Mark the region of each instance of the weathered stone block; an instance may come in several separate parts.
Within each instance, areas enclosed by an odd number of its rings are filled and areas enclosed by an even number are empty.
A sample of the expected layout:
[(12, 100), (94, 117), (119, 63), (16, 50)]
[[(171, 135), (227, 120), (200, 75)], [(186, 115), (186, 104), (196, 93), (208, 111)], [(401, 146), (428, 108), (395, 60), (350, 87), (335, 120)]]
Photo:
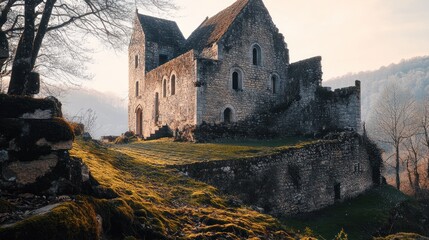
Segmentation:
[(5, 94), (0, 94), (0, 118), (14, 118), (37, 119), (46, 119), (58, 117), (62, 117), (61, 107), (61, 103), (57, 99), (53, 97), (49, 97), (44, 99), (39, 99), (28, 97), (7, 95)]
[(6, 149), (10, 151), (23, 152), (36, 152), (39, 150), (45, 152), (48, 150), (67, 150), (71, 149), (74, 138), (73, 132), (69, 124), (64, 119), (60, 118), (38, 120), (34, 119), (0, 118), (0, 134), (1, 138), (0, 143), (0, 148)]

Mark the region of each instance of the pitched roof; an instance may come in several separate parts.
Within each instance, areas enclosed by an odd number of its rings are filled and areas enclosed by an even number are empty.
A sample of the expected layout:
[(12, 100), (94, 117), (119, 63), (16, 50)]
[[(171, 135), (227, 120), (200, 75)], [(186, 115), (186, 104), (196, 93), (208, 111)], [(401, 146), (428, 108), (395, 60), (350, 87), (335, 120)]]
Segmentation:
[(145, 34), (146, 40), (159, 43), (163, 45), (170, 45), (181, 47), (185, 40), (185, 39), (176, 22), (149, 16), (141, 14), (138, 14), (138, 17), (143, 29)]
[(190, 36), (187, 40), (185, 48), (187, 50), (194, 49), (200, 51), (216, 42), (220, 40), (227, 31), (234, 21), (244, 8), (251, 0), (237, 0), (236, 2), (227, 8), (210, 18), (205, 20)]

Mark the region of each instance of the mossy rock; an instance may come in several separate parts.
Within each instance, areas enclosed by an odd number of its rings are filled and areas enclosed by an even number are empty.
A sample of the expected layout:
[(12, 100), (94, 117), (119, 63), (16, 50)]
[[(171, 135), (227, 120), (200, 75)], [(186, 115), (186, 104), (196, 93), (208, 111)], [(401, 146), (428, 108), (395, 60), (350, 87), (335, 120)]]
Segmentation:
[[(0, 140), (0, 148), (4, 148), (6, 149), (11, 148), (10, 142), (13, 141), (12, 147), (16, 149), (11, 149), (9, 150), (30, 151), (34, 151), (40, 148), (44, 148), (43, 144), (37, 143), (39, 140), (43, 139), (50, 143), (57, 143), (70, 141), (74, 141), (74, 134), (71, 126), (62, 118), (46, 119), (42, 120), (36, 119), (26, 119), (4, 118), (0, 118), (0, 134), (2, 137)], [(61, 149), (53, 149), (57, 151)], [(46, 150), (52, 150), (51, 148)]]
[(0, 94), (0, 118), (19, 118), (26, 114), (32, 114), (38, 111), (49, 111), (51, 117), (62, 117), (61, 107), (61, 103), (59, 101), (52, 97), (44, 99), (38, 99), (25, 96), (15, 96), (3, 94)]
[(95, 212), (92, 207), (85, 202), (77, 203), (71, 202), (67, 202), (52, 209), (51, 211), (37, 215), (11, 225), (5, 225), (0, 227), (0, 239), (9, 240), (21, 240), (25, 239), (40, 240), (55, 240), (59, 239), (68, 240), (87, 240), (98, 239), (99, 235), (96, 216)]

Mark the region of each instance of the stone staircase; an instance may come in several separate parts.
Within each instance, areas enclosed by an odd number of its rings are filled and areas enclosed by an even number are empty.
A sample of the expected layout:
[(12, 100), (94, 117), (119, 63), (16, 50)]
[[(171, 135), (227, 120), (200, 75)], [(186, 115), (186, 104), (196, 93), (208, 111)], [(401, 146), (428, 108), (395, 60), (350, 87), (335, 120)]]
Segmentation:
[(166, 125), (164, 125), (157, 130), (148, 137), (145, 138), (145, 140), (154, 140), (166, 137), (173, 137), (173, 134), (169, 127)]

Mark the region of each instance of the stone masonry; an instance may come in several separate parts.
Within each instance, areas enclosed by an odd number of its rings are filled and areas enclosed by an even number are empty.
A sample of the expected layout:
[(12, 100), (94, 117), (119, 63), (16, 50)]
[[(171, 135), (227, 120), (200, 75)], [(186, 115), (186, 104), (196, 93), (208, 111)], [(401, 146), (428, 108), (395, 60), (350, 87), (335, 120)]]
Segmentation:
[(287, 215), (305, 212), (310, 212), (331, 205), (335, 202), (354, 197), (368, 189), (373, 185), (372, 172), (378, 170), (371, 167), (370, 158), (360, 136), (354, 133), (342, 133), (333, 139), (325, 140), (299, 147), (290, 148), (269, 156), (234, 160), (205, 162), (175, 167), (186, 175), (213, 185), (226, 192), (238, 196), (247, 204), (263, 208), (265, 212), (276, 215)]
[[(212, 17), (206, 19), (186, 40), (175, 22), (136, 13), (133, 32), (129, 47), (129, 129), (146, 139), (163, 127), (167, 127), (173, 133), (191, 132), (203, 123), (210, 125), (229, 124), (248, 126), (262, 125), (270, 131), (283, 135), (289, 135), (319, 132), (328, 129), (351, 129), (359, 131), (360, 121), (360, 90), (358, 86), (333, 92), (321, 87), (322, 77), (321, 58), (317, 57), (289, 64), (289, 51), (283, 37), (274, 24), (262, 0), (237, 0), (235, 3)], [(262, 118), (270, 121), (258, 121)]]

